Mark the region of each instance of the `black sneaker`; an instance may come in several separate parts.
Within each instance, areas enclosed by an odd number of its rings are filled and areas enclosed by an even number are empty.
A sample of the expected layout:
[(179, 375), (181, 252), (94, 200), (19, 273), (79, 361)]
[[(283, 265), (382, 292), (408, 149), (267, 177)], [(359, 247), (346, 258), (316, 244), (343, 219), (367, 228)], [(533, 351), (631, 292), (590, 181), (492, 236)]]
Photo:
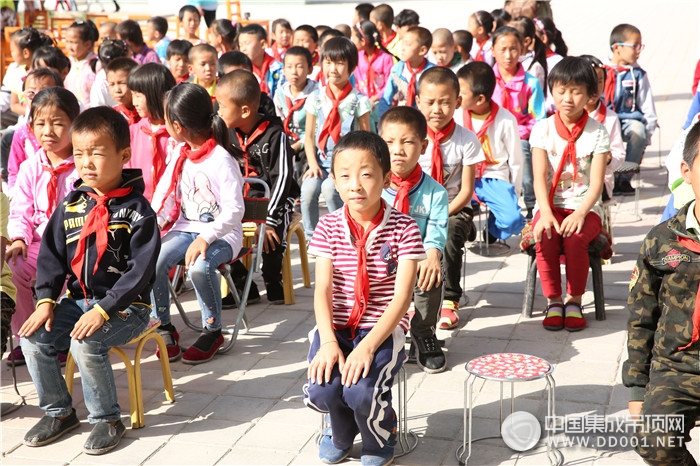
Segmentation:
[[(254, 281), (252, 282), (247, 302), (247, 305), (259, 303), (261, 300), (257, 286)], [(236, 309), (238, 306), (234, 298), (232, 293), (230, 293), (222, 299), (222, 310)], [(243, 288), (237, 289), (238, 295), (240, 298), (243, 293)]]
[(416, 361), (419, 367), (426, 373), (438, 373), (446, 370), (446, 359), (438, 340), (434, 334), (430, 336), (424, 337), (411, 336), (413, 340), (410, 352), (414, 353), (414, 345), (418, 351)]
[(632, 187), (630, 182), (626, 180), (622, 180), (620, 181), (616, 181), (614, 186), (613, 193), (614, 196), (634, 196), (636, 191), (634, 187)]
[(266, 282), (265, 284), (267, 292), (267, 297), (269, 302), (274, 305), (280, 305), (284, 304), (284, 291), (283, 286), (281, 280), (276, 282)]
[(43, 446), (52, 442), (71, 430), (79, 427), (80, 423), (74, 408), (69, 416), (63, 419), (58, 418), (45, 415), (27, 433), (24, 438), (24, 444), (31, 447)]
[(533, 218), (533, 212), (534, 208), (529, 208), (529, 206), (526, 210), (526, 214), (525, 219), (527, 223), (528, 223), (532, 222)]
[(107, 422), (96, 423), (82, 450), (89, 455), (100, 455), (109, 452), (117, 446), (125, 433), (125, 426), (119, 419), (114, 426)]

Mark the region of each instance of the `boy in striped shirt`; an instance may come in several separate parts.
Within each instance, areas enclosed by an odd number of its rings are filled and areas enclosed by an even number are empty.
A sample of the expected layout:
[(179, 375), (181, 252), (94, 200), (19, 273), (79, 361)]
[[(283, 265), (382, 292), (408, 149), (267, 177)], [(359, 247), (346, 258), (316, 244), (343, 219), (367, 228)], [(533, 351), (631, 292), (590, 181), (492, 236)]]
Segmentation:
[(309, 253), (316, 256), (316, 284), (314, 304), (317, 325), (309, 334), (310, 342), (308, 380), (304, 387), (304, 402), (308, 407), (330, 415), (331, 435), (324, 435), (320, 443), (319, 457), (324, 463), (336, 464), (348, 456), (356, 435), (360, 432), (362, 439), (362, 464), (389, 465), (393, 459), (396, 440), (396, 416), (391, 404), (391, 385), (405, 358), (405, 336), (408, 326), (407, 310), (412, 297), (418, 262), (426, 258), (418, 226), (412, 218), (394, 209), (382, 200), (382, 190), (390, 185), (390, 157), (387, 145), (378, 135), (360, 130), (343, 136), (335, 147), (331, 165), (331, 174), (345, 207), (322, 217), (311, 240)]

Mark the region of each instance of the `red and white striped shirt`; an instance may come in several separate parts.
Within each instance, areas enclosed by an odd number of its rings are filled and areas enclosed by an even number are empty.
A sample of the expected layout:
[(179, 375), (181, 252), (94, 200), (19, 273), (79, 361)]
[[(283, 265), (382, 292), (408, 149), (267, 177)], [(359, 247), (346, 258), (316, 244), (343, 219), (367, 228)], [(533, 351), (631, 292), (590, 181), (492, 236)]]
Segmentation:
[[(426, 256), (417, 224), (412, 218), (392, 208), (387, 205), (382, 223), (371, 232), (365, 247), (367, 251), (367, 264), (370, 286), (370, 292), (367, 309), (357, 328), (373, 328), (395, 295), (395, 281), (398, 264), (401, 260), (423, 260)], [(333, 266), (333, 321), (337, 326), (346, 324), (351, 313), (355, 299), (354, 288), (358, 260), (343, 209), (339, 209), (334, 212), (326, 215), (321, 218), (314, 232), (309, 248), (309, 255), (331, 259)], [(399, 325), (404, 331), (408, 330), (408, 316), (404, 315)]]

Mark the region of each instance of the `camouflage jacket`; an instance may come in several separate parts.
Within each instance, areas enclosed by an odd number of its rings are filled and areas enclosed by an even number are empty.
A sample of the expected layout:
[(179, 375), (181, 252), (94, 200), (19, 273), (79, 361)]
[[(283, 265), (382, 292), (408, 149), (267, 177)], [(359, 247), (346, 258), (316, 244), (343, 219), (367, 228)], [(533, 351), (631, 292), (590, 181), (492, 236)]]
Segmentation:
[(674, 217), (652, 229), (645, 238), (630, 281), (628, 304), (630, 315), (628, 323), (628, 360), (623, 364), (622, 379), (625, 386), (631, 388), (630, 400), (642, 400), (649, 377), (650, 371), (672, 371), (700, 375), (699, 349), (700, 342), (681, 352), (679, 348), (689, 344), (693, 329), (692, 318), (700, 280), (700, 255), (689, 250), (678, 242), (678, 235), (697, 240), (686, 231), (686, 217), (688, 209), (687, 204)]

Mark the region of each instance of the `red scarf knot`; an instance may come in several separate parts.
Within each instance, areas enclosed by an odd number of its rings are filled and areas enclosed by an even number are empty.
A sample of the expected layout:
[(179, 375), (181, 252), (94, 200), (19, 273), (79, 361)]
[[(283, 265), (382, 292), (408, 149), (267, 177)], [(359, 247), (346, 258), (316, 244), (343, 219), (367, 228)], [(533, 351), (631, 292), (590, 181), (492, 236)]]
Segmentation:
[(290, 130), (290, 125), (292, 121), (294, 113), (304, 107), (307, 97), (299, 98), (293, 104), (292, 99), (285, 95), (285, 100), (288, 111), (287, 115), (284, 119), (283, 124), (285, 132), (294, 142), (299, 141), (299, 136)]
[(606, 105), (612, 105), (614, 101), (617, 77), (617, 73), (629, 70), (631, 68), (624, 66), (604, 65), (606, 72), (606, 76), (603, 95), (604, 101)]
[(405, 62), (406, 69), (410, 72), (410, 79), (408, 83), (407, 89), (406, 100), (406, 106), (415, 106), (415, 99), (417, 83), (417, 75), (425, 69), (427, 65), (427, 60), (423, 59), (423, 63), (414, 70), (408, 62)]
[(431, 167), (431, 177), (442, 185), (444, 182), (444, 161), (441, 147), (441, 143), (448, 139), (451, 135), (456, 125), (453, 118), (445, 127), (438, 131), (434, 131), (428, 126), (427, 130), (429, 138), (433, 144), (432, 150)]
[[(486, 160), (480, 163), (476, 174), (476, 178), (479, 179), (482, 177), (487, 165), (494, 165), (498, 163), (493, 156), (493, 151), (488, 137), (486, 133), (493, 123), (499, 110), (499, 107), (492, 99), (490, 107), (490, 112), (479, 130), (476, 135), (480, 142), (485, 155)], [(464, 127), (474, 132), (471, 113), (469, 110), (464, 110)]]
[(265, 52), (263, 57), (263, 61), (260, 68), (253, 64), (253, 72), (259, 78), (261, 92), (268, 94), (271, 92), (267, 85), (266, 80), (266, 76), (269, 70), (271, 64), (275, 61), (274, 57), (273, 57)]
[(356, 329), (366, 311), (370, 293), (369, 278), (367, 264), (367, 252), (365, 248), (368, 239), (372, 231), (376, 229), (381, 223), (383, 219), (385, 210), (384, 202), (382, 200), (380, 209), (366, 230), (351, 216), (347, 204), (344, 208), (344, 215), (346, 219), (358, 258), (357, 273), (354, 284), (355, 301), (349, 318), (346, 324), (342, 326), (334, 326), (337, 330), (349, 328), (351, 332), (351, 339), (355, 337)]
[(571, 130), (568, 129), (560, 117), (560, 113), (558, 110), (554, 116), (555, 128), (558, 136), (568, 142), (561, 157), (559, 165), (553, 177), (549, 195), (550, 203), (551, 204), (555, 191), (560, 179), (563, 169), (567, 162), (573, 164), (573, 183), (577, 178), (577, 153), (575, 143), (581, 135), (588, 120), (588, 113), (584, 111), (581, 117), (575, 123)]
[(139, 122), (141, 118), (135, 108), (129, 109), (121, 104), (113, 107), (124, 116), (130, 126), (131, 125)]
[(71, 262), (71, 269), (78, 280), (86, 301), (88, 297), (83, 277), (89, 275), (89, 270), (83, 270), (85, 258), (86, 243), (89, 237), (95, 233), (95, 243), (97, 255), (92, 273), (93, 275), (97, 273), (99, 267), (99, 263), (107, 248), (108, 244), (108, 235), (110, 214), (107, 205), (110, 200), (127, 196), (132, 192), (133, 187), (122, 187), (113, 190), (101, 196), (95, 193), (87, 192), (88, 196), (96, 201), (96, 205), (91, 209), (87, 216), (79, 237), (74, 256)]
[(46, 214), (50, 218), (56, 207), (58, 199), (58, 176), (75, 168), (74, 162), (71, 159), (71, 162), (60, 163), (57, 167), (53, 168), (53, 167), (42, 164), (43, 171), (48, 172), (50, 176), (49, 182), (47, 186), (48, 206)]
[(181, 200), (181, 194), (178, 188), (183, 167), (186, 160), (189, 160), (194, 163), (199, 163), (206, 159), (216, 146), (217, 144), (213, 138), (209, 138), (201, 145), (199, 149), (192, 151), (191, 147), (188, 143), (184, 143), (181, 148), (179, 157), (176, 161), (172, 176), (171, 181), (162, 203), (157, 213), (160, 214), (164, 207), (165, 201), (172, 193), (174, 194), (175, 204), (169, 215), (168, 221), (167, 225), (172, 225), (178, 218), (180, 214)]
[(410, 190), (421, 181), (422, 172), (421, 166), (417, 164), (414, 169), (408, 177), (404, 179), (392, 172), (391, 177), (391, 182), (398, 186), (397, 193), (395, 198), (393, 207), (403, 213), (408, 215), (410, 206), (409, 199)]
[(326, 96), (332, 101), (332, 108), (326, 117), (320, 132), (319, 135), (319, 143), (318, 147), (325, 155), (328, 139), (331, 137), (335, 144), (338, 142), (341, 136), (341, 120), (339, 110), (339, 106), (344, 99), (350, 94), (353, 89), (351, 84), (348, 81), (337, 97), (335, 97), (329, 86), (326, 86)]
[(152, 148), (152, 166), (151, 171), (153, 191), (151, 194), (151, 199), (160, 178), (165, 170), (165, 162), (167, 155), (164, 150), (161, 150), (161, 145), (157, 143), (159, 137), (168, 135), (167, 130), (165, 125), (162, 125), (153, 132), (149, 122), (146, 123), (148, 124), (140, 126), (142, 132), (149, 136)]

